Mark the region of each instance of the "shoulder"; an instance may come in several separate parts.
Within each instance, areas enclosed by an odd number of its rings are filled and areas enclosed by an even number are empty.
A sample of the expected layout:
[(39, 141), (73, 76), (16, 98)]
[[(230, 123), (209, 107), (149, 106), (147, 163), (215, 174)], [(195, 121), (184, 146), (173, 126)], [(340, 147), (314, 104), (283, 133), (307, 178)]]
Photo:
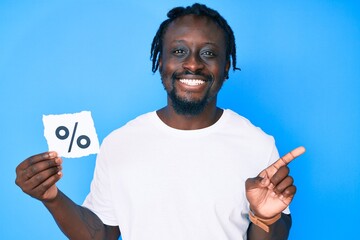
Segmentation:
[(231, 110), (225, 110), (225, 126), (228, 137), (232, 141), (232, 144), (237, 146), (236, 149), (239, 149), (242, 154), (246, 151), (247, 157), (253, 156), (255, 160), (247, 162), (247, 168), (249, 172), (253, 173), (257, 173), (266, 167), (278, 158), (278, 154), (276, 146), (274, 137), (270, 135), (265, 132), (259, 127), (252, 124), (250, 120), (236, 113)]
[(256, 126), (248, 119), (229, 109), (225, 109), (227, 110), (224, 110), (224, 127), (229, 129), (227, 131), (231, 131), (235, 134), (245, 135), (245, 136), (258, 139), (261, 139), (272, 142), (274, 141), (272, 136), (263, 131), (260, 127)]
[(133, 119), (128, 122), (123, 126), (113, 131), (108, 135), (107, 135), (103, 141), (102, 145), (118, 141), (122, 139), (126, 136), (127, 140), (128, 139), (137, 134), (148, 131), (151, 127), (156, 118), (156, 113), (154, 110), (153, 112), (149, 112), (141, 115)]

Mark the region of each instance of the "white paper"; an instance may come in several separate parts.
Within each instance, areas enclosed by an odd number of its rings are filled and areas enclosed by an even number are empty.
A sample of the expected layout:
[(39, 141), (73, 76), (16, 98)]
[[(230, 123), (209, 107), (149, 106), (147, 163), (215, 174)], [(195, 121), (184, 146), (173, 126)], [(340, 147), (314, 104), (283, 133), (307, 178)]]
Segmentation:
[(48, 144), (49, 151), (56, 151), (60, 156), (70, 158), (76, 158), (98, 153), (99, 151), (99, 143), (94, 124), (90, 111), (83, 111), (79, 113), (55, 115), (43, 115), (44, 135)]

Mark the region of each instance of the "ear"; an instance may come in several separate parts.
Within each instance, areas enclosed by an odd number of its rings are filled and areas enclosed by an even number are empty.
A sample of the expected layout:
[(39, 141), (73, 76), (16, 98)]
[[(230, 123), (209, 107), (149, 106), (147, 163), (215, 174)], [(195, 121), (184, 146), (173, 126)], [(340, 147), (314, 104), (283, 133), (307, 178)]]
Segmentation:
[(162, 58), (163, 57), (159, 56), (159, 60), (158, 61), (159, 65), (158, 68), (160, 74), (162, 71)]
[(227, 61), (225, 68), (225, 80), (224, 78), (225, 82), (229, 77), (228, 74), (230, 67), (230, 61)]

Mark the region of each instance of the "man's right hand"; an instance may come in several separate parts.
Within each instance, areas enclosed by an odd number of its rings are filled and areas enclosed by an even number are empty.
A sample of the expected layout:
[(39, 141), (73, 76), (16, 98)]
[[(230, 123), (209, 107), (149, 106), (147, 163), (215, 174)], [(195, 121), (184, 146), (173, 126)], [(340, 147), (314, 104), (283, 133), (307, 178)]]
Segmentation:
[(32, 197), (44, 202), (49, 202), (53, 200), (58, 195), (58, 190), (56, 186), (56, 182), (62, 177), (62, 165), (62, 159), (58, 156), (56, 152), (46, 152), (39, 154), (35, 155), (28, 158), (18, 165), (16, 169), (16, 178), (15, 183), (26, 193)]

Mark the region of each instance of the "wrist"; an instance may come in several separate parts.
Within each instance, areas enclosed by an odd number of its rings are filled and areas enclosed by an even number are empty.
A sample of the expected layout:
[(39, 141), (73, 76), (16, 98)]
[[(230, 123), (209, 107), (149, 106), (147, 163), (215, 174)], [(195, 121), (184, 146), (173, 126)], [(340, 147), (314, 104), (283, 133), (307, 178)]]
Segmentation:
[(56, 204), (61, 197), (61, 193), (59, 189), (57, 188), (56, 187), (56, 192), (55, 197), (54, 197), (50, 199), (46, 199), (42, 200), (42, 203), (46, 206), (50, 206)]
[(249, 219), (252, 223), (256, 225), (262, 229), (266, 232), (269, 232), (269, 226), (278, 221), (281, 217), (281, 213), (279, 213), (273, 217), (269, 218), (264, 218), (257, 216), (250, 208), (249, 215)]

